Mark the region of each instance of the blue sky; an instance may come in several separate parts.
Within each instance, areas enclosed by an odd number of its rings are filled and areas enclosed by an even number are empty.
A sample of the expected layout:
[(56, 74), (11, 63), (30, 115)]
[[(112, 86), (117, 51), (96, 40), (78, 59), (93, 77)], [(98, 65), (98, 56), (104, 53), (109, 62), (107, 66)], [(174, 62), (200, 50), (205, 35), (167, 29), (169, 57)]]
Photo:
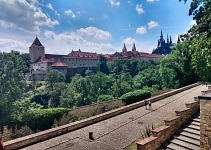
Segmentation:
[(151, 53), (153, 48), (156, 48), (158, 39), (162, 29), (165, 39), (167, 35), (171, 35), (173, 42), (176, 42), (177, 35), (185, 33), (195, 22), (192, 20), (192, 16), (188, 16), (188, 13), (190, 2), (185, 4), (176, 0), (0, 0), (0, 51), (8, 52), (11, 50), (15, 50), (28, 53), (28, 47), (30, 46), (37, 35), (41, 42), (46, 47), (46, 53), (61, 54), (66, 54), (70, 53), (72, 49), (93, 52), (110, 54), (122, 50), (123, 44), (124, 42), (128, 50), (131, 50), (133, 44), (135, 41), (137, 50), (139, 51)]

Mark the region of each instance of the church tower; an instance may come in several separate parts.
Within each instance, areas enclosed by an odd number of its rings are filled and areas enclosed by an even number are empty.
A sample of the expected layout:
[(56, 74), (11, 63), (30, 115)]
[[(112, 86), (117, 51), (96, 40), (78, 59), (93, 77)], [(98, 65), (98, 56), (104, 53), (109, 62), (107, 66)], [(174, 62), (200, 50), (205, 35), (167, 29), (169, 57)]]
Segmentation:
[(124, 42), (124, 48), (123, 46), (122, 52), (125, 53), (127, 52), (127, 49)]
[(35, 62), (39, 57), (44, 57), (45, 55), (45, 48), (41, 43), (37, 37), (37, 35), (34, 41), (30, 47), (29, 46), (29, 51), (31, 62)]
[(132, 49), (132, 52), (136, 52), (136, 47), (134, 42)]

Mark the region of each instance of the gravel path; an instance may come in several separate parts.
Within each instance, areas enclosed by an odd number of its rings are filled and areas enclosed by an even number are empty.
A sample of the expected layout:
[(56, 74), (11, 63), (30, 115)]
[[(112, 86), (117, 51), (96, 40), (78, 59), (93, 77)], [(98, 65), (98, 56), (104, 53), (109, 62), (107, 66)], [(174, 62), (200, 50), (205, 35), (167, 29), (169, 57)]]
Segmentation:
[[(195, 87), (180, 93), (153, 103), (152, 102), (152, 107), (155, 111), (146, 110), (144, 106), (137, 109), (128, 112), (111, 118), (89, 126), (83, 128), (60, 136), (32, 145), (22, 149), (23, 150), (62, 150), (60, 149), (67, 150), (120, 150), (126, 147), (138, 138), (139, 138), (144, 131), (146, 126), (151, 125), (155, 126), (161, 123), (165, 119), (172, 116), (175, 116), (175, 110), (186, 107), (184, 103), (194, 101), (194, 97), (201, 95), (201, 91), (205, 90), (208, 88), (202, 85)], [(92, 141), (88, 139), (89, 132), (93, 132), (95, 140)]]

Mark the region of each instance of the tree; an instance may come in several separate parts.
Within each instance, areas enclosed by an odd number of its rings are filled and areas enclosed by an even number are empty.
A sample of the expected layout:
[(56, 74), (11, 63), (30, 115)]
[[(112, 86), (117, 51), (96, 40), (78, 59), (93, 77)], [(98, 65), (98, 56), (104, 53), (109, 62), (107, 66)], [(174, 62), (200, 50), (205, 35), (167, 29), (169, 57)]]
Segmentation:
[(54, 85), (58, 82), (64, 82), (65, 81), (65, 77), (64, 74), (58, 71), (53, 69), (53, 70), (50, 71), (46, 76), (45, 80), (50, 88), (52, 92), (54, 89)]
[[(189, 16), (192, 15), (193, 15), (193, 19), (197, 21), (196, 22), (197, 25), (191, 28), (188, 33), (192, 37), (197, 37), (202, 39), (211, 37), (211, 23), (210, 25), (211, 19), (210, 15), (211, 13), (211, 0), (192, 0), (189, 11)], [(180, 1), (184, 1), (186, 4), (187, 0), (178, 0)], [(184, 35), (187, 37), (188, 36), (189, 38), (188, 34)]]
[(107, 64), (107, 58), (105, 58), (105, 57), (101, 55), (100, 58), (98, 65), (97, 63), (98, 69), (99, 71), (107, 75), (109, 74), (109, 70)]
[[(211, 82), (210, 76), (211, 74), (211, 66), (210, 68), (211, 62), (210, 63), (211, 53), (210, 51), (211, 49), (210, 43), (211, 45), (211, 16), (210, 18), (211, 10), (211, 0), (192, 0), (189, 11), (189, 15), (193, 15), (193, 19), (196, 20), (196, 25), (191, 28), (188, 32), (188, 33), (183, 35), (184, 40), (188, 40), (192, 42), (192, 46), (194, 52), (192, 56), (192, 62), (193, 66), (196, 71), (196, 72), (204, 81), (208, 81)], [(178, 0), (186, 2), (188, 0)]]
[(13, 111), (13, 102), (14, 102), (21, 99), (25, 90), (26, 90), (26, 81), (23, 74), (26, 69), (26, 63), (20, 53), (15, 51), (11, 51), (10, 53), (0, 53), (0, 86), (0, 119), (4, 118), (10, 118)]
[(144, 86), (151, 87), (154, 85), (159, 85), (161, 84), (160, 80), (159, 69), (159, 65), (158, 67), (150, 68), (148, 68), (140, 72), (139, 73), (139, 74), (134, 77), (133, 80), (134, 88), (137, 89), (142, 89)]

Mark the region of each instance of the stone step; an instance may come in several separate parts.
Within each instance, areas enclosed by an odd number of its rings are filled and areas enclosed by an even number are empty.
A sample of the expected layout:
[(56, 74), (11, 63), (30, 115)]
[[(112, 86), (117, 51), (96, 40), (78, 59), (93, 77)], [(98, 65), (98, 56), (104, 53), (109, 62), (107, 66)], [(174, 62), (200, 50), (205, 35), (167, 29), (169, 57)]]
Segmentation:
[(186, 124), (182, 126), (192, 129), (201, 131), (200, 130), (200, 126), (192, 125), (188, 125)]
[(196, 118), (192, 119), (193, 121), (200, 122), (200, 119)]
[(164, 148), (165, 146), (167, 150), (168, 147), (168, 149), (175, 150), (191, 150), (189, 149), (188, 149), (179, 145), (172, 143), (167, 142), (163, 144)]
[(196, 140), (200, 140), (200, 135), (193, 134), (185, 131), (178, 131), (180, 130), (176, 131), (176, 134), (178, 134), (188, 137), (192, 138)]
[(198, 130), (196, 130), (188, 128), (185, 128), (180, 130), (188, 132), (192, 134), (200, 135), (200, 131)]
[(187, 123), (191, 125), (193, 125), (200, 126), (200, 122), (192, 121), (188, 121)]
[(168, 141), (170, 142), (185, 148), (188, 149), (192, 150), (196, 150), (200, 149), (200, 146), (197, 146), (187, 142), (185, 142), (181, 140), (177, 139), (172, 139), (174, 140)]
[(194, 145), (199, 146), (200, 146), (200, 140), (196, 140), (193, 138), (181, 135), (174, 135), (173, 137), (176, 139), (181, 140), (185, 142), (187, 142)]

